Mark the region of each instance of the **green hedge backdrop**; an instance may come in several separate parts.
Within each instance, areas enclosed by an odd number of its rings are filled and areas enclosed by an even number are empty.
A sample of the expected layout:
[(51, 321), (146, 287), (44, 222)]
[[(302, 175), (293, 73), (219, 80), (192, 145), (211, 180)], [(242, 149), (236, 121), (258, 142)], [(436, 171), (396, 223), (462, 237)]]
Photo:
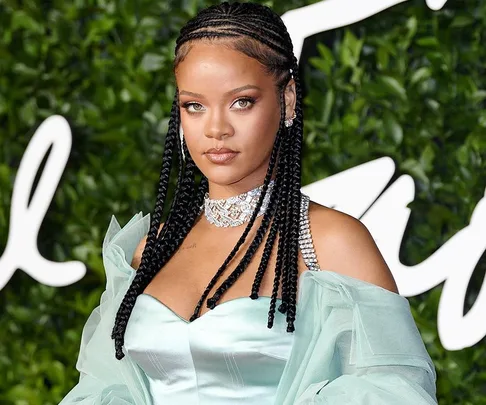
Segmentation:
[[(84, 280), (64, 288), (44, 287), (19, 270), (0, 294), (0, 404), (57, 404), (79, 378), (75, 366), (83, 324), (98, 301), (105, 284), (100, 245), (112, 214), (123, 224), (137, 211), (149, 212), (152, 208), (174, 85), (171, 66), (175, 39), (181, 26), (201, 8), (218, 2), (199, 0), (168, 1), (76, 0), (24, 1), (0, 0), (0, 253), (6, 246), (13, 181), (24, 151), (36, 127), (51, 114), (63, 114), (73, 128), (73, 151), (39, 236), (39, 248), (44, 257), (55, 261), (82, 260), (89, 268)], [(486, 188), (486, 49), (486, 3), (481, 0), (449, 1), (442, 11), (432, 12), (422, 0), (409, 1), (352, 26), (307, 38), (301, 60), (302, 75), (306, 85), (304, 185), (381, 156), (391, 156), (398, 166), (397, 175), (408, 173), (414, 177), (417, 189), (411, 218), (401, 253), (401, 262), (410, 265), (423, 261), (468, 222), (473, 209)], [(411, 300), (414, 316), (437, 369), (439, 404), (486, 405), (486, 340), (471, 348), (454, 352), (444, 350), (437, 335), (437, 310), (441, 287)], [(473, 305), (483, 281), (486, 262), (484, 254), (469, 286), (465, 312)], [(312, 1), (264, 1), (281, 14)]]

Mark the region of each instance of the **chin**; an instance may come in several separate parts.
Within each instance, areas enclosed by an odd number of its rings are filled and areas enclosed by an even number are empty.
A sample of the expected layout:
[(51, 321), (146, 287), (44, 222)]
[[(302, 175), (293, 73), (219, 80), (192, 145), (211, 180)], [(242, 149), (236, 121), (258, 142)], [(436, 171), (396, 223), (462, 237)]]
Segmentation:
[(205, 174), (205, 175), (210, 183), (215, 184), (221, 186), (227, 186), (231, 185), (240, 181), (245, 177), (237, 174), (226, 169), (228, 173), (216, 173), (213, 171), (210, 173)]
[(216, 166), (210, 167), (206, 166), (201, 169), (202, 174), (206, 177), (210, 183), (215, 184), (221, 186), (226, 186), (231, 185), (237, 183), (249, 175), (247, 172), (242, 172), (241, 170), (237, 170), (236, 167), (231, 167), (231, 165), (222, 166)]

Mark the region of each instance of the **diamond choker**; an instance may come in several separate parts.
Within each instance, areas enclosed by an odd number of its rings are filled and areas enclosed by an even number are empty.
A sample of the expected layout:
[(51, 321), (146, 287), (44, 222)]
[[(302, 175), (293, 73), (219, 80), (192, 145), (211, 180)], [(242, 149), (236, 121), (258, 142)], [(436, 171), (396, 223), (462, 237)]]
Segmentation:
[[(207, 219), (210, 223), (218, 227), (234, 227), (239, 226), (249, 221), (257, 205), (263, 185), (241, 194), (224, 199), (210, 199), (207, 192), (204, 199), (204, 212)], [(267, 209), (274, 184), (274, 180), (271, 180), (269, 184), (268, 189), (257, 217), (263, 215)]]

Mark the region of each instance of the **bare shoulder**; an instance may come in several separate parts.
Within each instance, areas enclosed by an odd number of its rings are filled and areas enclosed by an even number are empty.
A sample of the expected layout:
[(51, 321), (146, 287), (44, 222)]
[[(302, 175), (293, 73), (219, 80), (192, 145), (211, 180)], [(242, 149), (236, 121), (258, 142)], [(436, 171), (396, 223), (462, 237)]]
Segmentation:
[(321, 205), (311, 201), (309, 208), (309, 217), (313, 240), (319, 265), (324, 270), (329, 270), (374, 284), (396, 293), (398, 292), (395, 281), (374, 240), (367, 228), (362, 222), (344, 213)]
[[(144, 236), (139, 243), (136, 248), (133, 255), (131, 263), (131, 267), (137, 271), (140, 265), (143, 252), (144, 251), (147, 239), (147, 236)], [(163, 224), (163, 223), (159, 226), (159, 233), (162, 228)]]

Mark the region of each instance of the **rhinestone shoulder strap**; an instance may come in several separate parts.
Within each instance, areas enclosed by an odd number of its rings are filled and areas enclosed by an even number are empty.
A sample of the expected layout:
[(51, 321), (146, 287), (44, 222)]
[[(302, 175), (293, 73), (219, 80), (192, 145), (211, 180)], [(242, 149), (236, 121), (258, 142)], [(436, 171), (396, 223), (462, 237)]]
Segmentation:
[(316, 254), (314, 249), (312, 237), (310, 229), (308, 212), (310, 199), (307, 195), (301, 194), (300, 218), (299, 237), (299, 246), (301, 250), (304, 262), (309, 270), (316, 271), (320, 270), (317, 260)]

